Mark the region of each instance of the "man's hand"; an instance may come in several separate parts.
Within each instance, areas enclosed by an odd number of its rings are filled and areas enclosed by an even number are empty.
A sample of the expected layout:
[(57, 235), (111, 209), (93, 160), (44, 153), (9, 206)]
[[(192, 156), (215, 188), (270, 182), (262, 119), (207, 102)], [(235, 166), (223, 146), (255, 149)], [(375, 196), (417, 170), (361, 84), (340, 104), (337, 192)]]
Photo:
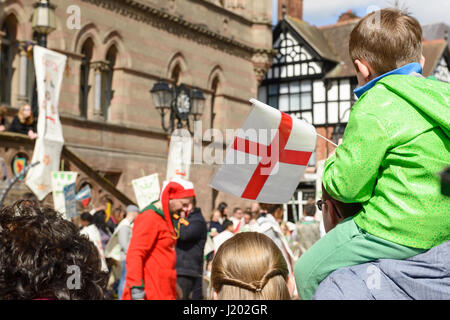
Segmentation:
[(217, 234), (218, 236), (218, 234), (217, 230), (213, 228), (212, 230), (211, 228), (210, 235), (211, 237), (215, 237)]
[(179, 285), (177, 283), (176, 288), (176, 300), (182, 300), (183, 298), (183, 293)]

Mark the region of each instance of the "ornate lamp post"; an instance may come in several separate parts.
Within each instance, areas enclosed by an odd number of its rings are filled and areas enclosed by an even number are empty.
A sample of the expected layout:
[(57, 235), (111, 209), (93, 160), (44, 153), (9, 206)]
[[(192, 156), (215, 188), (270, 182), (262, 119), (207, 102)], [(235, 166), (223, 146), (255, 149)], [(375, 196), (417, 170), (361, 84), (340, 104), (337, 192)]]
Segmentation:
[(34, 32), (36, 32), (38, 40), (38, 45), (45, 47), (47, 46), (47, 37), (50, 33), (56, 29), (55, 16), (54, 9), (56, 7), (50, 4), (49, 0), (39, 0), (34, 6), (34, 10), (32, 18), (32, 28)]
[[(205, 98), (202, 91), (196, 88), (191, 90), (183, 84), (179, 86), (175, 86), (170, 87), (168, 83), (160, 80), (153, 87), (150, 91), (155, 108), (157, 109), (161, 116), (161, 122), (163, 130), (171, 133), (176, 129), (182, 129), (184, 124), (192, 135), (192, 132), (189, 123), (189, 116), (195, 121), (202, 116), (205, 103)], [(169, 116), (169, 123), (166, 125), (166, 118), (167, 113)]]

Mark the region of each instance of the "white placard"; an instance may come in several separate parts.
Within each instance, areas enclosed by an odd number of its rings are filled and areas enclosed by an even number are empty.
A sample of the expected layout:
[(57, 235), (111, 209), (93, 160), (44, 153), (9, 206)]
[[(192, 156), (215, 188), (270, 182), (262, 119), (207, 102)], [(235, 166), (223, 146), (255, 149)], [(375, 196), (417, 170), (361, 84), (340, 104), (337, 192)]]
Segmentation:
[(142, 210), (154, 201), (159, 199), (160, 191), (160, 187), (159, 182), (158, 175), (156, 172), (155, 174), (132, 180), (132, 183), (138, 204), (140, 210)]
[(51, 179), (52, 191), (53, 195), (54, 209), (58, 212), (62, 213), (67, 219), (66, 212), (64, 192), (64, 187), (71, 184), (75, 183), (78, 173), (70, 171), (54, 171), (51, 175)]

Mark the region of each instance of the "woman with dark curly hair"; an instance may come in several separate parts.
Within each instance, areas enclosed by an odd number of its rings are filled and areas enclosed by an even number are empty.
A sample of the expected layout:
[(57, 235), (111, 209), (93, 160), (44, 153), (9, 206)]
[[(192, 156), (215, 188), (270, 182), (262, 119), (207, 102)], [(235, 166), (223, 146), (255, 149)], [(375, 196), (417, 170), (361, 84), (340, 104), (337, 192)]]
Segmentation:
[(76, 226), (71, 222), (64, 219), (59, 213), (48, 207), (40, 207), (37, 202), (20, 200), (9, 207), (4, 207), (0, 212), (0, 300), (32, 299), (43, 300), (62, 300), (103, 299), (107, 279), (105, 273), (101, 272), (101, 261), (97, 250), (92, 242), (80, 234)]

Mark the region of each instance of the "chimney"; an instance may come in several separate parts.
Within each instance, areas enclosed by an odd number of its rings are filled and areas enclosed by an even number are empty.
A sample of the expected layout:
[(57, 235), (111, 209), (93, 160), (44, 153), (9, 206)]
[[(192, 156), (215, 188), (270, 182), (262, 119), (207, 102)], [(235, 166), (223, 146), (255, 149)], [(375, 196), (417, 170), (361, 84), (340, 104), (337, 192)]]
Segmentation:
[(340, 15), (338, 21), (338, 22), (342, 22), (354, 19), (359, 17), (350, 9)]
[(303, 16), (303, 0), (278, 0), (278, 21), (282, 20), (283, 18), (283, 4), (285, 7), (285, 11), (286, 15), (302, 20)]

